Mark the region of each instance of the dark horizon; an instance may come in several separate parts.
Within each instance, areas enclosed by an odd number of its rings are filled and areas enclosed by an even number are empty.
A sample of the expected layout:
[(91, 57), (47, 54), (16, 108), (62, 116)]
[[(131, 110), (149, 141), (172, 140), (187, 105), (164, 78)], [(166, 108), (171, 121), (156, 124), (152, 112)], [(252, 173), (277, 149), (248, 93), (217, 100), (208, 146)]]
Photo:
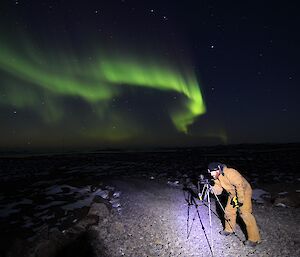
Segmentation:
[(205, 145), (197, 146), (175, 146), (171, 147), (159, 146), (144, 147), (146, 146), (134, 147), (91, 147), (81, 147), (47, 148), (0, 148), (0, 158), (12, 157), (20, 155), (20, 156), (25, 155), (29, 157), (37, 155), (53, 155), (76, 154), (86, 154), (117, 153), (124, 153), (128, 152), (132, 153), (147, 152), (152, 152), (187, 151), (194, 151), (209, 150), (213, 151), (218, 150), (223, 150), (227, 151), (244, 149), (249, 152), (262, 150), (265, 151), (279, 151), (282, 149), (286, 150), (286, 148), (295, 148), (299, 149), (300, 145), (300, 142), (280, 143), (269, 143), (250, 143), (230, 144), (224, 145), (226, 144)]

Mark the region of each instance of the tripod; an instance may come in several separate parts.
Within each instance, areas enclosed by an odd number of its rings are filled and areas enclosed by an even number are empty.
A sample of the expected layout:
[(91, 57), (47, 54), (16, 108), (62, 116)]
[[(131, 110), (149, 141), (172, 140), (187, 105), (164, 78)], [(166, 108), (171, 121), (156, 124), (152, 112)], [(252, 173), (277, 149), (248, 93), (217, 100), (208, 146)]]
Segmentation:
[[(185, 200), (188, 202), (188, 206), (187, 229), (187, 238), (189, 238), (196, 215), (198, 215), (199, 220), (203, 230), (211, 252), (211, 256), (214, 257), (213, 238), (212, 215), (212, 213), (219, 217), (211, 208), (211, 200), (210, 193), (212, 193), (224, 214), (225, 214), (225, 210), (218, 197), (213, 190), (212, 187), (207, 179), (199, 179), (197, 187), (198, 195), (196, 195), (194, 191), (191, 189), (188, 190), (189, 194), (189, 198)], [(202, 205), (208, 207), (209, 222), (210, 230), (210, 240), (209, 240), (199, 212), (198, 207)], [(194, 205), (196, 209), (196, 213), (195, 214), (191, 225), (189, 229), (189, 221), (190, 205)], [(236, 233), (231, 224), (229, 219), (226, 218), (226, 215), (224, 215), (225, 220), (229, 225), (232, 230), (234, 235), (241, 241), (242, 241)], [(199, 198), (201, 202), (201, 204), (197, 204), (195, 198)], [(207, 202), (208, 206), (204, 203)], [(202, 188), (201, 190), (201, 186), (202, 184)]]
[[(187, 199), (186, 200), (188, 204), (187, 226), (187, 239), (188, 239), (192, 229), (197, 214), (203, 231), (208, 244), (210, 249), (211, 255), (214, 256), (213, 251), (213, 246), (210, 242), (207, 235), (206, 230), (203, 224), (198, 208), (200, 205), (196, 203), (195, 199), (197, 198), (197, 194), (195, 197), (195, 193), (190, 189), (185, 188), (185, 190), (187, 190), (189, 194)], [(196, 210), (190, 228), (189, 227), (190, 208), (191, 205), (195, 206)], [(211, 220), (211, 216), (210, 216), (210, 220), (211, 236), (211, 243), (212, 241), (212, 231)], [(211, 215), (211, 212), (208, 214)]]
[[(225, 210), (223, 206), (218, 197), (212, 188), (212, 187), (208, 181), (209, 180), (201, 180), (203, 181), (198, 181), (198, 192), (201, 192), (200, 191), (201, 186), (199, 185), (204, 184), (201, 194), (199, 193), (198, 194), (200, 201), (206, 201), (206, 199), (208, 199), (209, 207), (208, 205), (209, 211), (210, 212), (211, 212), (210, 203), (210, 194), (208, 193), (212, 193), (224, 214), (225, 221), (227, 222), (233, 232), (233, 233), (242, 243), (242, 240), (236, 233), (229, 219), (227, 219), (225, 213), (226, 215)], [(210, 217), (211, 219), (211, 214)]]

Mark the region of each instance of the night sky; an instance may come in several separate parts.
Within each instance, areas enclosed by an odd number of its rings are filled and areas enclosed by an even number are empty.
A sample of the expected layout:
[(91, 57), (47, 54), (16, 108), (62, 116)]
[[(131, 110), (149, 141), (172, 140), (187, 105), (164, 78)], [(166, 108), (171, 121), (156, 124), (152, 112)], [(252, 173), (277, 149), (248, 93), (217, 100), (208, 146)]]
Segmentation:
[(87, 1), (1, 0), (0, 8), (0, 148), (123, 147), (149, 147), (195, 146), (221, 144), (260, 143), (283, 143), (300, 141), (299, 96), (299, 15), (296, 1), (149, 1), (133, 0)]

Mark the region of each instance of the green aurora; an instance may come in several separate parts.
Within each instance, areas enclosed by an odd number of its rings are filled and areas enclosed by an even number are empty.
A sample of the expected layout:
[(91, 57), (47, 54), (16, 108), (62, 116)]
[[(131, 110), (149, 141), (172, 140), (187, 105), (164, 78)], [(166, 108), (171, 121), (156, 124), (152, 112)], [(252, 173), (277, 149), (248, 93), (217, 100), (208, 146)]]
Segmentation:
[[(153, 90), (176, 93), (181, 96), (177, 106), (170, 106), (168, 110), (171, 120), (178, 131), (188, 134), (188, 128), (198, 116), (204, 114), (206, 110), (200, 87), (194, 72), (184, 65), (173, 65), (169, 60), (164, 60), (158, 56), (151, 56), (143, 54), (129, 54), (125, 51), (121, 54), (114, 53), (112, 49), (103, 51), (94, 51), (91, 58), (85, 58), (78, 54), (63, 49), (49, 50), (37, 48), (30, 44), (26, 44), (22, 49), (18, 49), (2, 42), (0, 45), (1, 49), (0, 58), (0, 70), (2, 74), (1, 84), (5, 97), (0, 98), (1, 105), (24, 109), (29, 109), (38, 115), (45, 124), (56, 124), (63, 123), (66, 112), (63, 102), (66, 98), (78, 98), (90, 106), (93, 111), (101, 121), (101, 125), (90, 124), (89, 128), (83, 133), (79, 133), (81, 137), (87, 137), (97, 139), (105, 139), (109, 141), (120, 141), (143, 135), (143, 127), (131, 116), (124, 111), (120, 113), (109, 109), (109, 104), (116, 98), (122, 96), (123, 91), (129, 88), (147, 88)], [(47, 99), (47, 103), (41, 108), (42, 99)], [(112, 124), (118, 124), (116, 131), (111, 129)]]

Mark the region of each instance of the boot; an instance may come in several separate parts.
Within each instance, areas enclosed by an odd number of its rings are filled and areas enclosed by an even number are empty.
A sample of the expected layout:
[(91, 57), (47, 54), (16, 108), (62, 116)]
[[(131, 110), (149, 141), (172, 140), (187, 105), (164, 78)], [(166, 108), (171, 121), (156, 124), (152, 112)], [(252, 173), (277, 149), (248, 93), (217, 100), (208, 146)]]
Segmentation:
[(244, 245), (246, 246), (255, 247), (261, 242), (254, 242), (249, 240), (245, 240), (247, 241), (244, 241)]
[(230, 232), (223, 230), (218, 232), (220, 233), (218, 234), (220, 234), (224, 236), (232, 235), (233, 233), (234, 232)]

